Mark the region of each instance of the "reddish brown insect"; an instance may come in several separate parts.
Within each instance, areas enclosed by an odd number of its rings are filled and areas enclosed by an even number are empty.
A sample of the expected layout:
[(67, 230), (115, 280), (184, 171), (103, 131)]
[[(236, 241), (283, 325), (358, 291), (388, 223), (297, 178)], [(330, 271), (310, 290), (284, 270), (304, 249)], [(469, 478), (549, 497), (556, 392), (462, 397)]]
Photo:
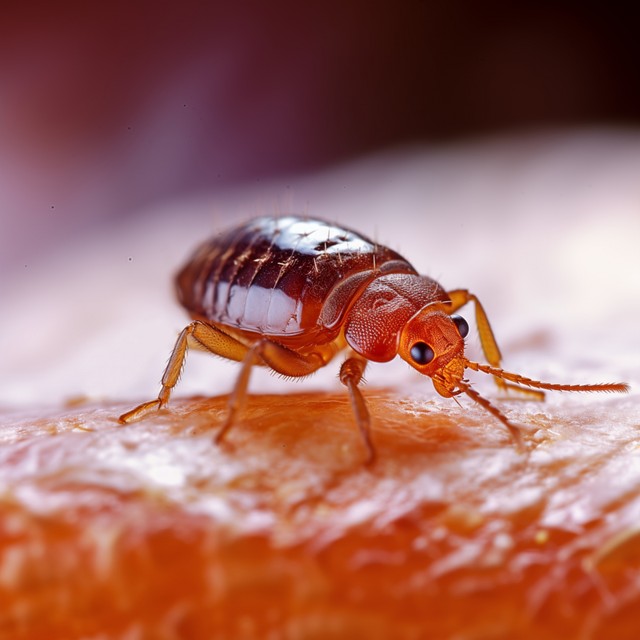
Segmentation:
[[(504, 424), (521, 447), (520, 431), (502, 412), (470, 386), (463, 374), (467, 368), (492, 375), (502, 389), (515, 389), (542, 400), (544, 393), (530, 388), (570, 391), (627, 392), (627, 384), (568, 385), (545, 383), (500, 369), (501, 354), (485, 312), (475, 295), (463, 289), (446, 292), (434, 279), (419, 275), (409, 262), (397, 253), (350, 230), (319, 220), (289, 216), (259, 218), (227, 231), (200, 246), (176, 278), (178, 298), (194, 320), (181, 332), (162, 378), (162, 388), (157, 399), (142, 404), (119, 417), (125, 424), (165, 405), (179, 377), (189, 346), (199, 348), (242, 363), (240, 374), (230, 398), (227, 419), (215, 439), (219, 443), (233, 423), (245, 399), (252, 365), (264, 365), (285, 376), (304, 377), (329, 363), (340, 351), (349, 350), (338, 376), (349, 391), (356, 420), (368, 452), (367, 462), (374, 461), (375, 451), (370, 436), (370, 417), (359, 387), (367, 361), (386, 362), (399, 355), (419, 372), (430, 377), (438, 394), (450, 398), (464, 392)], [(469, 328), (465, 319), (452, 314), (468, 302), (474, 302), (481, 347), (489, 364), (480, 364), (466, 359), (463, 342)]]

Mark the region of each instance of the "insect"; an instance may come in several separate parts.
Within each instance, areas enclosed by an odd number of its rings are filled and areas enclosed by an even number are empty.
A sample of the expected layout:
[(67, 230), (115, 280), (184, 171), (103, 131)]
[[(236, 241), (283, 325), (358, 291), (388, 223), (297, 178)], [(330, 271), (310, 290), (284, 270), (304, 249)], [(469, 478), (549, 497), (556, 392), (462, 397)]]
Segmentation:
[[(627, 392), (628, 385), (620, 383), (571, 385), (542, 382), (500, 369), (502, 357), (483, 306), (475, 295), (464, 289), (446, 291), (437, 281), (419, 274), (403, 256), (351, 230), (316, 219), (288, 216), (258, 218), (229, 230), (202, 244), (176, 276), (177, 296), (194, 320), (180, 333), (164, 373), (158, 398), (144, 403), (119, 417), (120, 423), (128, 423), (166, 405), (180, 375), (188, 349), (192, 346), (241, 363), (241, 370), (229, 399), (227, 418), (214, 440), (219, 443), (228, 432), (245, 402), (251, 369), (255, 365), (265, 366), (285, 376), (304, 377), (328, 364), (341, 351), (347, 354), (340, 368), (339, 378), (349, 391), (356, 422), (367, 451), (367, 463), (373, 462), (376, 453), (370, 435), (370, 415), (359, 387), (368, 361), (386, 363), (398, 355), (419, 372), (431, 378), (436, 391), (445, 398), (466, 394), (506, 426), (518, 446), (522, 447), (521, 431), (495, 406), (477, 392), (465, 377), (466, 369), (490, 374), (503, 390), (514, 389), (541, 400), (545, 396), (541, 390)], [(455, 312), (467, 303), (473, 303), (481, 346), (488, 365), (466, 359), (464, 339), (469, 331), (468, 323)]]

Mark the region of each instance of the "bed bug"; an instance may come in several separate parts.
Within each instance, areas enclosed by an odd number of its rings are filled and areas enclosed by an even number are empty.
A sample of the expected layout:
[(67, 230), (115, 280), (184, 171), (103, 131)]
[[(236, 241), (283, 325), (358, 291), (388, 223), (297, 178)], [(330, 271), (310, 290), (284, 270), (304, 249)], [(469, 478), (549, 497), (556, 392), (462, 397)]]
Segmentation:
[[(177, 296), (193, 321), (180, 333), (164, 373), (158, 398), (144, 403), (119, 417), (120, 423), (128, 423), (166, 405), (177, 382), (189, 347), (200, 348), (241, 363), (240, 373), (229, 399), (227, 418), (214, 440), (219, 443), (233, 424), (245, 401), (252, 366), (263, 365), (285, 376), (304, 377), (327, 365), (339, 352), (347, 352), (339, 373), (339, 380), (347, 387), (359, 430), (367, 450), (367, 463), (374, 461), (375, 450), (371, 440), (369, 411), (359, 387), (368, 361), (386, 363), (398, 355), (419, 372), (431, 378), (436, 391), (445, 398), (466, 394), (506, 426), (518, 446), (522, 447), (521, 431), (495, 406), (477, 392), (464, 376), (467, 369), (490, 374), (502, 389), (514, 389), (542, 400), (543, 390), (625, 392), (629, 386), (619, 383), (575, 385), (544, 383), (501, 369), (502, 357), (484, 308), (476, 296), (464, 288), (447, 291), (431, 277), (420, 275), (402, 255), (347, 228), (316, 219), (288, 216), (258, 218), (231, 229), (202, 244), (176, 276)], [(487, 365), (465, 358), (465, 338), (469, 330), (468, 323), (455, 312), (468, 303), (473, 303), (480, 341)]]

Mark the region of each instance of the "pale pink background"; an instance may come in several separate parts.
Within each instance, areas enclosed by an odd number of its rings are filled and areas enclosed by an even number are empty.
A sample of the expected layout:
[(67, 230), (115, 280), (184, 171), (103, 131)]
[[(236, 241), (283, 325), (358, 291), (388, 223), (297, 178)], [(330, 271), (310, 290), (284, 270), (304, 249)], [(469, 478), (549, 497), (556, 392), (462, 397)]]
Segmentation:
[[(637, 74), (638, 40), (631, 20), (620, 11), (605, 12), (563, 1), (547, 7), (532, 2), (461, 6), (425, 1), (389, 8), (366, 3), (210, 3), (189, 0), (179, 3), (17, 3), (3, 8), (0, 30), (0, 404), (57, 403), (71, 396), (137, 398), (153, 394), (176, 333), (187, 320), (172, 296), (170, 277), (197, 241), (223, 226), (256, 214), (297, 211), (341, 221), (392, 246), (447, 287), (471, 287), (485, 303), (507, 357), (505, 365), (533, 375), (566, 379), (637, 379), (640, 212), (640, 84), (629, 80)], [(191, 357), (178, 393), (228, 391), (235, 372), (232, 365), (198, 355)], [(402, 364), (370, 370), (370, 383), (406, 385), (416, 378)], [(324, 388), (336, 384), (335, 368), (327, 368), (307, 384)], [(258, 374), (254, 389), (287, 389), (282, 381)]]
[[(438, 278), (446, 288), (469, 287), (483, 300), (505, 353), (505, 366), (528, 375), (569, 382), (629, 381), (638, 389), (640, 373), (640, 340), (637, 330), (640, 305), (640, 137), (633, 132), (598, 132), (503, 139), (432, 150), (414, 149), (370, 157), (323, 172), (179, 198), (171, 198), (94, 232), (65, 238), (4, 280), (0, 335), (0, 403), (5, 405), (59, 402), (78, 394), (111, 399), (152, 397), (176, 336), (188, 320), (173, 296), (171, 276), (197, 242), (228, 223), (258, 214), (296, 211), (344, 222), (400, 251), (422, 271)], [(231, 387), (236, 366), (202, 354), (191, 355), (177, 393), (227, 393)], [(417, 386), (430, 398), (434, 391), (403, 363), (373, 366), (367, 375), (371, 385)], [(338, 388), (336, 363), (304, 383), (302, 388)], [(259, 371), (251, 384), (254, 391), (301, 388)], [(479, 357), (474, 332), (469, 342), (472, 356)], [(472, 321), (471, 309), (463, 312)]]

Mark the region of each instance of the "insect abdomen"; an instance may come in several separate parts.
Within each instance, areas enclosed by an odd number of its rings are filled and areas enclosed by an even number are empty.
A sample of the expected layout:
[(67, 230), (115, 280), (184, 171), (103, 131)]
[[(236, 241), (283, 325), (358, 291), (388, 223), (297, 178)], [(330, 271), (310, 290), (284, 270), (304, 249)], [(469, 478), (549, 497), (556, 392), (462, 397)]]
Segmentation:
[(336, 326), (354, 295), (382, 272), (416, 273), (409, 263), (394, 251), (376, 244), (352, 231), (320, 221), (289, 216), (280, 218), (264, 217), (230, 230), (203, 244), (178, 274), (176, 282), (180, 301), (192, 314), (219, 323), (269, 335), (294, 335), (321, 326)]

